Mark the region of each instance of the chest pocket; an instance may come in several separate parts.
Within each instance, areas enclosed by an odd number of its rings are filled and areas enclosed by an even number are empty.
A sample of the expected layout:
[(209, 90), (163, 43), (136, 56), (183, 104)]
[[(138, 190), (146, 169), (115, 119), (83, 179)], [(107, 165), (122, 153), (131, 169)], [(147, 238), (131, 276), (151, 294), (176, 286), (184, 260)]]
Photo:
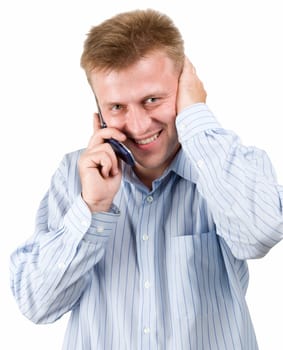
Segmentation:
[(207, 317), (215, 314), (226, 308), (223, 301), (230, 292), (227, 274), (217, 236), (214, 230), (210, 232), (194, 235), (171, 237), (168, 243), (172, 246), (168, 247), (169, 256), (167, 256), (167, 265), (171, 312), (174, 318), (188, 318), (192, 323), (197, 322), (208, 322)]

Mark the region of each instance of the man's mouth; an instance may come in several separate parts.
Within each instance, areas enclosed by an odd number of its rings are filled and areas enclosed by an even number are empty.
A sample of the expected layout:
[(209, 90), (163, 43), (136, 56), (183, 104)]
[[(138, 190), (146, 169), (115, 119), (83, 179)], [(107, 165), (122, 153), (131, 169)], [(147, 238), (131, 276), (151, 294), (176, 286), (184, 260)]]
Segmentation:
[(140, 145), (146, 145), (156, 140), (159, 136), (161, 132), (159, 132), (150, 137), (145, 139), (139, 140), (134, 140), (135, 142), (136, 143)]

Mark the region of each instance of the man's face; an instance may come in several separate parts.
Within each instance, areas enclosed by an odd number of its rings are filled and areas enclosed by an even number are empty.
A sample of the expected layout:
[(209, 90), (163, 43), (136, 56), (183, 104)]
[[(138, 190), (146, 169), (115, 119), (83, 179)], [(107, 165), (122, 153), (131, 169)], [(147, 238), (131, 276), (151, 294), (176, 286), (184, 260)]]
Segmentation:
[(126, 135), (127, 139), (124, 143), (130, 149), (134, 156), (137, 163), (135, 170), (137, 174), (141, 174), (155, 177), (159, 177), (171, 162), (180, 146), (178, 140), (175, 124), (176, 112), (176, 99), (179, 75), (171, 60), (163, 53), (159, 52), (155, 52), (127, 68), (119, 71), (97, 72), (92, 73), (89, 78), (93, 89), (96, 94), (103, 116), (108, 127), (113, 127), (118, 129)]

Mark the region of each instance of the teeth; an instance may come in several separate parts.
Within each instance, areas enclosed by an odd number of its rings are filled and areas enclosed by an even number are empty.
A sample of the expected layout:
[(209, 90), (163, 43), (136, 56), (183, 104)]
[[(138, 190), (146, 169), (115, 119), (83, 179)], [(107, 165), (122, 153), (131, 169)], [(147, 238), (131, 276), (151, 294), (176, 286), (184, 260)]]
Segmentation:
[(150, 143), (157, 139), (159, 135), (159, 133), (156, 134), (149, 138), (142, 140), (135, 140), (136, 143), (141, 145), (145, 145)]

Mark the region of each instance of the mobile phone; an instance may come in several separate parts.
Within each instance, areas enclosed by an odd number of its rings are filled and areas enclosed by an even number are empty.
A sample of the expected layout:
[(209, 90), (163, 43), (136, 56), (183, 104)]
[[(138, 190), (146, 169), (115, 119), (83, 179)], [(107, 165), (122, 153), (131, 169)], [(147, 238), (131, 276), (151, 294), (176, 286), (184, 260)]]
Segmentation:
[[(135, 166), (135, 160), (131, 152), (125, 145), (118, 141), (112, 138), (108, 139), (106, 139), (105, 142), (109, 143), (113, 149), (116, 155), (126, 163), (131, 166)], [(102, 115), (102, 113), (99, 105), (96, 96), (95, 96), (98, 112), (99, 117), (101, 126), (101, 128), (106, 128), (107, 126)]]

